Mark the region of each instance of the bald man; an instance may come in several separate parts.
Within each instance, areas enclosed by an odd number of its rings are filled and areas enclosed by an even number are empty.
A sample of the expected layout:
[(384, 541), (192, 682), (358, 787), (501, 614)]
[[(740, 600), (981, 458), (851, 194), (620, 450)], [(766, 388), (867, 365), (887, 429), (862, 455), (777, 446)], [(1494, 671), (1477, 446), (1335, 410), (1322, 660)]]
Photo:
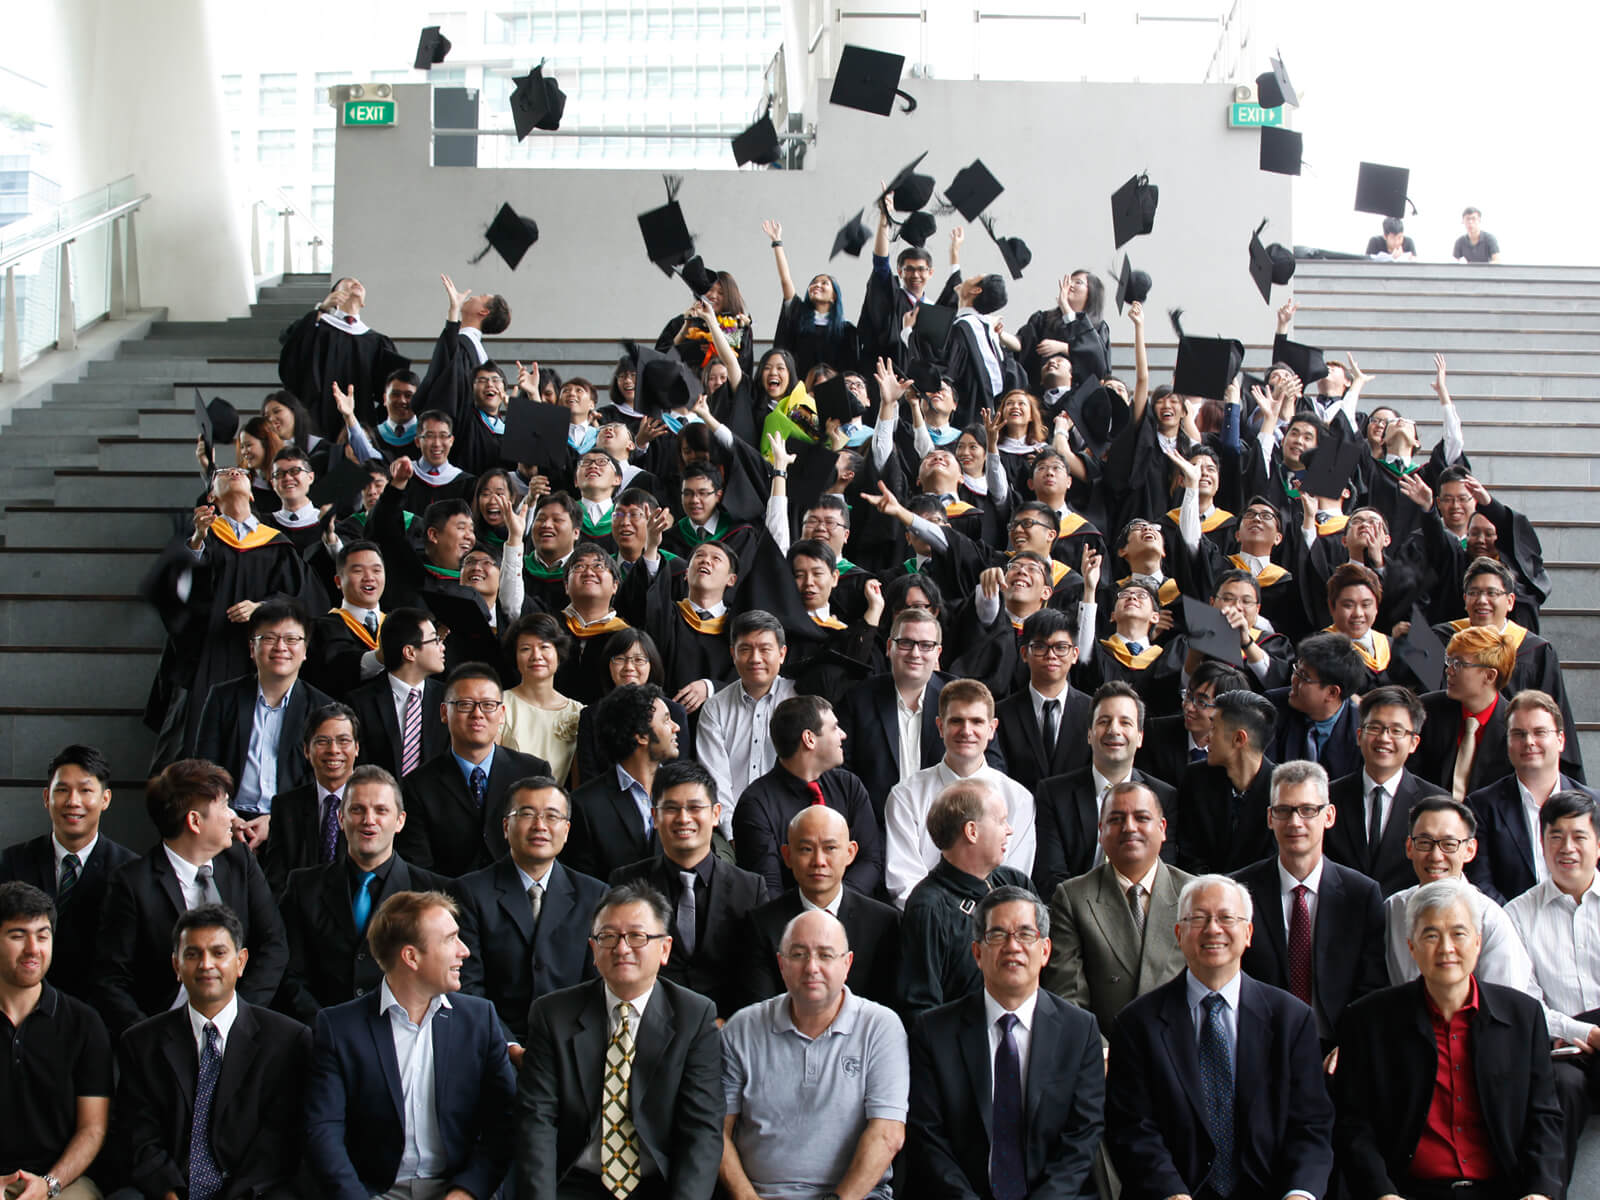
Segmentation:
[(844, 875), (858, 852), (843, 814), (823, 804), (805, 807), (791, 819), (780, 853), (797, 886), (751, 912), (749, 936), (745, 940), (750, 954), (742, 975), (747, 988), (745, 1004), (773, 997), (784, 990), (777, 957), (781, 936), (790, 922), (803, 912), (821, 909), (832, 913), (844, 926), (854, 957), (845, 982), (854, 994), (884, 1004), (894, 1003), (899, 959), (899, 911), (843, 886)]

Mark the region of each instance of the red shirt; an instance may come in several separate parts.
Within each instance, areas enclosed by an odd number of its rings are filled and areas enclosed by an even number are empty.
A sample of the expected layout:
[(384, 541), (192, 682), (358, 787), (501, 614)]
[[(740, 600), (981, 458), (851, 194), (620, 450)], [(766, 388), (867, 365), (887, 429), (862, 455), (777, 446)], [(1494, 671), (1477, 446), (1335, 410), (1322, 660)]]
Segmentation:
[(1472, 717), (1476, 718), (1478, 722), (1475, 738), (1475, 744), (1481, 746), (1481, 741), (1498, 702), (1497, 694), (1488, 707), (1479, 712), (1469, 712), (1462, 705), (1462, 719), (1458, 729), (1457, 745), (1459, 746), (1461, 737), (1465, 731), (1467, 718)]
[(1481, 1111), (1473, 1068), (1470, 1022), (1479, 1005), (1478, 984), (1473, 977), (1467, 1002), (1447, 1022), (1431, 997), (1424, 993), (1438, 1051), (1433, 1096), (1411, 1165), (1411, 1177), (1421, 1180), (1493, 1180), (1500, 1172), (1489, 1145)]

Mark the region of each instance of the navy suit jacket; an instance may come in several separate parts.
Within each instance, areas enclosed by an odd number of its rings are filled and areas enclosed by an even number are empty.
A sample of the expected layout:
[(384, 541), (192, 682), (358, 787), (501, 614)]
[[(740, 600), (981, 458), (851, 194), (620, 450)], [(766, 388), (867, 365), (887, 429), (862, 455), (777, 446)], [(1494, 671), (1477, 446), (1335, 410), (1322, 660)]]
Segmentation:
[[(1354, 704), (1347, 704), (1339, 714), (1317, 760), (1326, 770), (1331, 780), (1362, 769), (1363, 764), (1356, 738), (1356, 730), (1360, 720), (1359, 711)], [(1310, 721), (1303, 713), (1290, 707), (1287, 700), (1289, 688), (1269, 690), (1266, 695), (1278, 709), (1278, 720), (1274, 739), (1266, 752), (1267, 757), (1277, 763), (1307, 759), (1306, 742)]]
[[(881, 826), (888, 792), (900, 781), (899, 740), (897, 696), (892, 673), (875, 674), (847, 692), (838, 705), (837, 717), (846, 734), (843, 767), (862, 780)], [(921, 705), (921, 758), (918, 769), (936, 764), (945, 751), (936, 724), (939, 694), (948, 677), (935, 673), (924, 689)]]
[[(403, 738), (395, 708), (389, 674), (385, 673), (352, 690), (345, 700), (361, 720), (360, 763), (381, 765), (398, 778), (402, 777)], [(437, 676), (424, 680), (421, 707), (422, 728), (419, 767), (449, 748), (448, 729), (440, 717), (444, 688)]]
[[(1467, 795), (1465, 799), (1478, 821), (1476, 857), (1465, 867), (1467, 879), (1502, 906), (1538, 883), (1536, 862), (1542, 860), (1542, 847), (1533, 842), (1516, 777), (1511, 773)], [(1600, 802), (1600, 794), (1575, 782), (1562, 773), (1556, 790), (1578, 790)]]
[(647, 857), (657, 844), (648, 820), (640, 811), (632, 796), (619, 787), (615, 765), (608, 765), (573, 791), (571, 799), (572, 818), (566, 844), (559, 858), (570, 870), (607, 881), (614, 871)]
[[(391, 1188), (405, 1147), (404, 1104), (390, 1017), (378, 1010), (381, 988), (317, 1014), (311, 1077), (306, 1100), (306, 1156), (326, 1199), (366, 1200)], [(509, 1115), (516, 1084), (499, 1021), (489, 1001), (457, 992), (435, 1013), (431, 1026), (435, 1071), (433, 1104), (447, 1161), (445, 1175), (451, 1184), (487, 1198), (497, 1190), (509, 1167)]]
[[(107, 885), (112, 871), (138, 856), (101, 832), (89, 857), (81, 866), (79, 877), (65, 904), (59, 906), (52, 961), (48, 976), (50, 983), (60, 991), (93, 1004), (91, 982), (99, 971), (94, 952)], [(51, 833), (8, 847), (0, 856), (0, 882), (24, 882), (39, 888), (54, 900), (58, 888)]]
[[(196, 741), (194, 757), (206, 759), (226, 769), (238, 783), (247, 759), (259, 682), (253, 673), (214, 685), (204, 700)], [(302, 736), (307, 718), (314, 709), (332, 702), (330, 697), (300, 678), (288, 694), (277, 747), (277, 791), (281, 792), (313, 781), (311, 766), (302, 749)]]
[[(1215, 1150), (1204, 1119), (1197, 1036), (1186, 995), (1188, 971), (1130, 1003), (1118, 1016), (1110, 1033), (1106, 1147), (1123, 1180), (1125, 1200), (1161, 1200), (1172, 1195), (1197, 1193), (1211, 1168)], [(1316, 1196), (1325, 1196), (1333, 1161), (1332, 1145), (1333, 1107), (1323, 1080), (1322, 1056), (1311, 1009), (1290, 995), (1244, 975), (1241, 985), (1236, 1044), (1234, 1133), (1239, 1178), (1234, 1200), (1276, 1200), (1295, 1188)]]
[(395, 839), (395, 850), (410, 863), (455, 879), (492, 863), (508, 851), (503, 826), (506, 797), (512, 785), (526, 777), (551, 775), (549, 764), (541, 758), (496, 745), (492, 753), (482, 808), (477, 807), (458, 762), (450, 748), (417, 768), (403, 782), (407, 822)]
[[(1032, 876), (1040, 897), (1050, 897), (1059, 883), (1092, 870), (1099, 839), (1097, 798), (1091, 763), (1063, 775), (1042, 779), (1035, 790), (1036, 849)], [(1155, 794), (1164, 813), (1174, 813), (1176, 793), (1170, 785), (1134, 767), (1130, 779), (1147, 785)], [(1171, 850), (1162, 855), (1170, 859)]]
[(1089, 765), (1091, 756), (1087, 735), (1092, 713), (1091, 695), (1072, 686), (1066, 692), (1064, 709), (1058, 720), (1056, 742), (1050, 754), (1046, 755), (1038, 722), (1034, 718), (1031, 695), (1025, 678), (1022, 688), (997, 702), (995, 713), (999, 723), (994, 743), (1004, 758), (1004, 772), (1031, 791), (1045, 778), (1067, 773)]

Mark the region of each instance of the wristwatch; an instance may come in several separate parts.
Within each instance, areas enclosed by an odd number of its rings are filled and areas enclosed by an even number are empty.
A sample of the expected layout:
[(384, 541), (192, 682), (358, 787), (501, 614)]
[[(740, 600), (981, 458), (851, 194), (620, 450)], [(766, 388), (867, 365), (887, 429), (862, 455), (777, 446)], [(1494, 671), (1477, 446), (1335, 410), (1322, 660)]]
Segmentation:
[(50, 1198), (54, 1198), (58, 1196), (62, 1190), (62, 1185), (60, 1181), (52, 1175), (47, 1174), (41, 1177), (46, 1184), (47, 1190), (46, 1195)]

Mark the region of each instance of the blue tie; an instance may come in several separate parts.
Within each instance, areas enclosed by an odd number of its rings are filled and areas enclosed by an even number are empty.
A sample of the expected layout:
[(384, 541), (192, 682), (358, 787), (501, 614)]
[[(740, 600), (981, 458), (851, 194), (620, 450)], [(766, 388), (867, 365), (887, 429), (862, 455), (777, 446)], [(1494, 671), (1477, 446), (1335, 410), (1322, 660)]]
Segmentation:
[(1136, 656), (1142, 653), (1144, 646), (1142, 643), (1134, 642), (1125, 642), (1125, 644), (1130, 654)]
[(222, 1190), (223, 1176), (212, 1155), (210, 1136), (211, 1110), (222, 1061), (219, 1033), (209, 1020), (204, 1027), (205, 1044), (200, 1059), (191, 1129), (188, 1170), (188, 1194), (191, 1200), (213, 1200)]
[(1234, 1134), (1234, 1081), (1224, 1014), (1224, 998), (1213, 991), (1202, 999), (1205, 1017), (1199, 1037), (1198, 1057), (1207, 1124), (1214, 1147), (1214, 1160), (1206, 1181), (1217, 1196), (1224, 1198), (1231, 1196), (1237, 1185)]
[(1323, 736), (1321, 731), (1315, 724), (1308, 728), (1307, 738), (1308, 758), (1312, 761), (1319, 761), (1321, 745)]
[(476, 805), (481, 809), (485, 801), (487, 776), (482, 768), (475, 766), (470, 773), (469, 784)]
[(1190, 763), (1206, 762), (1208, 758), (1208, 752), (1205, 748), (1194, 747), (1189, 750), (1188, 757)]
[(1027, 1184), (1024, 1154), (1024, 1122), (1020, 1058), (1013, 1031), (1019, 1020), (1014, 1013), (1005, 1013), (996, 1022), (1002, 1033), (995, 1053), (993, 1070), (992, 1139), (990, 1162), (990, 1179), (995, 1200), (1026, 1200)]
[(371, 913), (372, 907), (371, 883), (375, 878), (375, 872), (363, 872), (352, 902), (352, 913), (357, 934), (363, 934)]

